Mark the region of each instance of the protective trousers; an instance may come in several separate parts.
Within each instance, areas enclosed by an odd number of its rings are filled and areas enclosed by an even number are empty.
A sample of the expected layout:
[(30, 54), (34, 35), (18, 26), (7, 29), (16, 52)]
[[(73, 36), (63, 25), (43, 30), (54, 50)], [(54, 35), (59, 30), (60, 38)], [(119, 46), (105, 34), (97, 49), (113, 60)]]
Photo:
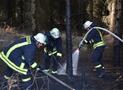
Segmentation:
[(102, 46), (95, 48), (93, 52), (92, 51), (91, 59), (92, 61), (95, 65), (102, 64), (102, 59), (105, 46)]
[(93, 52), (91, 57), (92, 61), (93, 62), (95, 66), (93, 67), (97, 70), (96, 71), (98, 77), (103, 77), (105, 70), (104, 72), (104, 67), (102, 61), (103, 54), (105, 46), (102, 46), (95, 48)]
[(53, 71), (57, 71), (57, 69), (59, 61), (57, 58), (57, 56), (53, 55), (49, 56), (48, 54), (44, 53), (44, 60), (45, 58), (44, 62), (45, 66), (44, 65), (45, 69), (50, 69), (50, 67)]

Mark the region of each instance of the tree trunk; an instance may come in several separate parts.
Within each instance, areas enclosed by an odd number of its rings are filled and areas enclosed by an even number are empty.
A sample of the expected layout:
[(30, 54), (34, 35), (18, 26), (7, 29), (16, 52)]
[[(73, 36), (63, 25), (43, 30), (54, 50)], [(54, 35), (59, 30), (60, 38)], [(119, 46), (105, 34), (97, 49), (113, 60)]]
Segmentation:
[(88, 2), (89, 2), (87, 9), (87, 13), (89, 14), (90, 17), (88, 18), (93, 20), (93, 0), (89, 0)]
[(72, 42), (71, 29), (71, 15), (70, 2), (72, 0), (66, 0), (66, 45), (67, 51), (66, 49), (67, 55), (67, 72), (71, 79), (72, 75), (73, 77), (72, 63)]
[[(122, 38), (121, 26), (120, 22), (121, 18), (121, 0), (117, 0), (116, 5), (116, 12), (117, 10), (116, 19), (116, 25), (115, 29), (117, 30), (115, 30), (115, 34), (121, 38)], [(119, 40), (115, 39), (114, 40), (114, 56), (113, 54), (114, 58), (114, 66), (121, 66), (120, 54), (121, 48), (121, 42)]]
[(110, 16), (111, 14), (110, 19), (110, 24), (109, 29), (113, 32), (116, 26), (115, 27), (116, 22), (115, 24), (116, 20), (116, 0), (113, 0), (112, 3), (111, 8), (111, 12)]
[(7, 24), (12, 25), (14, 24), (15, 18), (15, 0), (7, 0), (6, 3), (7, 3), (6, 5), (7, 17), (7, 21), (6, 19)]
[(37, 33), (37, 30), (35, 30), (36, 28), (35, 20), (34, 16), (36, 8), (35, 7), (35, 0), (31, 0), (31, 13), (32, 11), (31, 15), (32, 25), (32, 31), (34, 35)]

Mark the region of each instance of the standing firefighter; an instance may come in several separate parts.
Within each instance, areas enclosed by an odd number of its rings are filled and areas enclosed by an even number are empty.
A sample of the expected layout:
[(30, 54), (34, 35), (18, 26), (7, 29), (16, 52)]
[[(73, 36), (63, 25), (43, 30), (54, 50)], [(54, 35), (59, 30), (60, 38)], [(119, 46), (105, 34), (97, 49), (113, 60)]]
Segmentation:
[(45, 34), (47, 38), (47, 44), (45, 48), (44, 49), (44, 60), (45, 58), (44, 62), (45, 66), (45, 71), (49, 71), (49, 69), (52, 69), (52, 73), (54, 74), (57, 73), (57, 69), (61, 59), (62, 55), (62, 39), (61, 38), (59, 29), (55, 28), (53, 28), (53, 29)]
[(20, 73), (19, 74), (20, 76), (22, 81), (22, 85), (23, 84), (25, 85), (21, 87), (21, 90), (25, 90), (30, 84), (31, 86), (32, 81), (31, 74), (31, 70), (29, 68), (36, 70), (39, 66), (37, 64), (34, 59), (36, 52), (37, 49), (42, 47), (43, 48), (46, 44), (45, 40), (46, 42), (46, 36), (44, 34), (40, 33), (36, 34), (38, 35), (32, 36), (27, 36), (17, 40), (8, 46), (4, 48), (2, 52), (0, 52), (0, 57), (3, 62), (7, 65), (7, 67), (4, 77), (5, 79), (9, 80), (14, 72)]
[(84, 43), (88, 44), (92, 44), (94, 49), (91, 56), (91, 59), (94, 64), (94, 68), (96, 69), (97, 76), (99, 77), (103, 77), (104, 73), (104, 67), (102, 63), (102, 58), (105, 46), (105, 44), (103, 40), (102, 33), (99, 31), (101, 30), (95, 29), (92, 29), (93, 27), (96, 25), (94, 23), (90, 21), (87, 21), (83, 24), (84, 28), (84, 29), (88, 30), (92, 30), (87, 36), (85, 40), (84, 39)]

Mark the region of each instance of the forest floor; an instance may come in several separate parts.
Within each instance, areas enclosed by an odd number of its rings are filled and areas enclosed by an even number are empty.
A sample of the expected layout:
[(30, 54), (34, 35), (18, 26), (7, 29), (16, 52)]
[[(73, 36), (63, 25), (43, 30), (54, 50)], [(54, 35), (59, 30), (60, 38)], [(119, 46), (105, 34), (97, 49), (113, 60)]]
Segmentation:
[[(31, 90), (123, 90), (123, 79), (121, 79), (118, 81), (115, 80), (117, 79), (119, 75), (119, 71), (111, 69), (114, 71), (108, 70), (106, 70), (107, 74), (102, 78), (100, 78), (96, 77), (95, 72), (92, 71), (90, 67), (84, 67), (86, 68), (82, 68), (81, 73), (80, 71), (78, 76), (69, 77), (71, 76), (65, 75), (55, 75), (54, 73), (53, 77), (54, 76), (58, 79), (62, 81), (68, 85), (72, 88), (73, 88), (75, 89), (71, 89), (59, 83), (55, 80), (43, 74), (38, 75), (37, 80), (34, 81), (36, 81), (36, 85), (35, 83), (33, 89), (28, 89)], [(12, 89), (9, 90), (21, 90), (17, 88), (19, 87), (15, 87)], [(2, 88), (2, 84), (0, 84), (1, 86), (0, 86), (1, 90), (8, 90), (4, 88), (4, 89)], [(2, 77), (1, 75), (1, 77), (0, 80)]]

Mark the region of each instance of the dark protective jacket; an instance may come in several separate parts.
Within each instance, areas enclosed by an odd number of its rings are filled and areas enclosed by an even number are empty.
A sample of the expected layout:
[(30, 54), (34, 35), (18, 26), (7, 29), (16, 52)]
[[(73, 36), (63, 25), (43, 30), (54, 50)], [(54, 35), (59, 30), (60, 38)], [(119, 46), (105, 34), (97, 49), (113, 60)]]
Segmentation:
[(86, 43), (87, 42), (88, 43), (92, 43), (93, 45), (93, 47), (94, 49), (101, 46), (105, 46), (105, 45), (102, 34), (100, 31), (101, 30), (95, 29), (93, 29), (87, 36), (85, 42)]
[(0, 56), (1, 60), (2, 60), (12, 69), (22, 74), (25, 74), (26, 75), (28, 71), (28, 66), (27, 68), (23, 68), (26, 66), (24, 65), (29, 66), (33, 68), (34, 68), (38, 65), (37, 64), (34, 59), (36, 51), (37, 48), (35, 39), (34, 38), (30, 36), (25, 36), (27, 37), (24, 37), (20, 39), (17, 40), (8, 46), (3, 49), (1, 53), (0, 51)]
[(54, 55), (60, 56), (61, 58), (62, 54), (62, 41), (61, 37), (56, 39), (55, 39), (51, 36), (49, 32), (45, 33), (45, 34), (47, 37), (47, 44), (45, 48), (44, 47), (44, 52), (48, 54), (49, 56)]

